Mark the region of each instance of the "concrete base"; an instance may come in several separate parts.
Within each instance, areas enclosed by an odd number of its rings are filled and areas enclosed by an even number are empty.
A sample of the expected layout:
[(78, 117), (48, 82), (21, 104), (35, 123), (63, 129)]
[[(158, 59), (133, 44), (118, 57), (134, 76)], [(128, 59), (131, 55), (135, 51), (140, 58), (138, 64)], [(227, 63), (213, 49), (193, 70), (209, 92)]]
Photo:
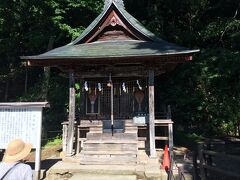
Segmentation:
[(123, 166), (119, 165), (81, 165), (74, 163), (68, 163), (60, 161), (50, 168), (47, 174), (47, 178), (48, 180), (67, 179), (73, 180), (78, 178), (78, 180), (80, 176), (83, 176), (83, 178), (90, 179), (89, 177), (96, 177), (103, 178), (103, 179), (107, 177), (110, 179), (112, 179), (116, 180), (116, 178), (121, 179), (127, 179), (131, 180), (136, 179), (162, 179), (164, 173), (166, 175), (165, 171), (162, 171), (157, 164), (153, 164), (141, 165), (139, 164), (134, 166), (134, 165), (129, 166), (127, 165)]
[(76, 174), (68, 180), (137, 180), (137, 176), (135, 175), (107, 175), (91, 174)]
[[(138, 164), (134, 165), (80, 165), (80, 161), (79, 161), (78, 157), (65, 158), (64, 161), (60, 161), (50, 168), (47, 173), (47, 180), (59, 180), (63, 179), (70, 180), (78, 180), (76, 179), (82, 180), (86, 179), (87, 180), (95, 179), (112, 180), (110, 179), (116, 180), (120, 180), (124, 179), (128, 180), (167, 180), (167, 175), (166, 171), (160, 168), (161, 164), (160, 160), (161, 154), (158, 155), (158, 158), (149, 158), (144, 151), (138, 151)], [(177, 178), (177, 170), (174, 170), (174, 177)], [(186, 179), (190, 180), (191, 178), (185, 176)]]

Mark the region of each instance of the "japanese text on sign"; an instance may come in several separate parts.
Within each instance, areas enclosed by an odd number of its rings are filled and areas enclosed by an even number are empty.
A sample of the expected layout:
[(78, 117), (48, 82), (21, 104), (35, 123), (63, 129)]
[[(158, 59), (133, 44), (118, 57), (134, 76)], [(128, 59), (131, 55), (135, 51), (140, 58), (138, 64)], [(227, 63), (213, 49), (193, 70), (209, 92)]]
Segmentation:
[(39, 125), (39, 121), (41, 121), (41, 112), (42, 114), (41, 108), (18, 107), (17, 107), (13, 108), (0, 108), (0, 149), (5, 149), (9, 141), (13, 139), (19, 138), (33, 145), (33, 148), (36, 148), (36, 144), (38, 136), (36, 132), (38, 131)]

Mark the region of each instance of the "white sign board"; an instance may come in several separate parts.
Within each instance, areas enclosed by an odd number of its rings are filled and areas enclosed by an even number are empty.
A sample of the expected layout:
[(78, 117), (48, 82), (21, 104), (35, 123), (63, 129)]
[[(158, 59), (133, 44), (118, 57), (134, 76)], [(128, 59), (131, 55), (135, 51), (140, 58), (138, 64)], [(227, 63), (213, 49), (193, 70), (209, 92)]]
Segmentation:
[(136, 116), (132, 118), (134, 119), (133, 120), (134, 124), (146, 124), (146, 117), (144, 116)]
[(35, 179), (39, 180), (40, 174), (41, 151), (41, 141), (42, 119), (42, 107), (49, 107), (48, 102), (36, 102), (26, 103), (20, 102), (22, 103), (0, 103), (0, 149), (6, 149), (7, 145), (11, 140), (19, 138), (28, 143), (32, 144), (34, 149), (36, 149), (35, 156)]
[(0, 149), (6, 149), (7, 144), (12, 140), (15, 139), (21, 139), (24, 141), (33, 145), (33, 148), (37, 148), (37, 143), (40, 139), (38, 131), (41, 129), (42, 117), (42, 108), (40, 107), (9, 107), (1, 108), (0, 106)]

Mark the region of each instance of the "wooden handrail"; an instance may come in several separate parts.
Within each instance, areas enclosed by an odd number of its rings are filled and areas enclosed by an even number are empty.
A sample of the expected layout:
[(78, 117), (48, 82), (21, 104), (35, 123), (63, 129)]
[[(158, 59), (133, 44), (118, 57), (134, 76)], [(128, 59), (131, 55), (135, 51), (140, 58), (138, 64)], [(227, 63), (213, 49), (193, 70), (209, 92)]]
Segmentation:
[[(206, 180), (207, 178), (207, 174), (206, 170), (212, 171), (216, 173), (218, 173), (222, 175), (228, 176), (232, 178), (240, 178), (240, 173), (236, 172), (237, 171), (225, 170), (225, 169), (221, 167), (213, 166), (210, 164), (208, 164), (208, 160), (207, 159), (213, 157), (211, 156), (227, 159), (228, 157), (228, 159), (240, 161), (240, 157), (219, 152), (217, 152), (209, 150), (204, 150), (203, 148), (204, 144), (202, 143), (201, 142), (198, 146), (198, 154), (200, 162), (199, 165), (200, 169), (200, 173), (201, 179)], [(195, 162), (195, 166), (197, 166), (197, 162)], [(206, 158), (205, 154), (206, 155), (210, 157)], [(195, 156), (195, 161), (197, 160)], [(196, 173), (195, 176), (196, 178)]]
[(155, 121), (155, 124), (173, 124), (174, 122), (170, 119), (155, 119), (154, 123)]
[(225, 175), (232, 177), (240, 178), (240, 174), (234, 172), (230, 172), (225, 170), (224, 169), (211, 166), (207, 165), (203, 165), (204, 168), (207, 169), (208, 169), (215, 172)]
[(155, 136), (155, 140), (169, 140), (169, 137), (165, 136)]
[(221, 157), (233, 159), (238, 160), (240, 161), (240, 156), (236, 156), (223, 153), (221, 153), (213, 151), (207, 150), (203, 150), (203, 153), (209, 155), (216, 156), (217, 157)]

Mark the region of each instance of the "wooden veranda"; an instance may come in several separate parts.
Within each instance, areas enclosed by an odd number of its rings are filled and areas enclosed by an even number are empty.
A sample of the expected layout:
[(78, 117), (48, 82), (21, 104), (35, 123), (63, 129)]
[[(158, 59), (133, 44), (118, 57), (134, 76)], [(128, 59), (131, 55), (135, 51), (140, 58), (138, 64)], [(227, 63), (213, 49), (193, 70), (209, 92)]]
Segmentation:
[[(192, 54), (199, 50), (190, 50), (172, 43), (167, 42), (157, 37), (143, 26), (125, 10), (123, 1), (106, 0), (105, 5), (102, 12), (78, 38), (72, 42), (66, 45), (36, 56), (25, 56), (21, 58), (27, 60), (29, 66), (44, 66), (57, 67), (62, 71), (69, 74), (69, 114), (68, 121), (63, 123), (63, 149), (67, 158), (77, 154), (81, 164), (103, 164), (107, 162), (114, 164), (136, 163), (137, 153), (139, 149), (143, 149), (148, 153), (150, 157), (156, 157), (156, 150), (155, 141), (161, 140), (168, 142), (171, 153), (173, 146), (173, 140), (172, 133), (173, 131), (170, 108), (168, 107), (163, 114), (162, 118), (157, 118), (155, 110), (155, 77), (174, 69), (177, 64), (192, 60)], [(155, 134), (156, 127), (166, 127), (168, 130), (168, 134), (164, 136)], [(80, 100), (76, 99), (76, 94), (80, 92)], [(80, 84), (80, 89), (75, 88), (76, 83)]]

